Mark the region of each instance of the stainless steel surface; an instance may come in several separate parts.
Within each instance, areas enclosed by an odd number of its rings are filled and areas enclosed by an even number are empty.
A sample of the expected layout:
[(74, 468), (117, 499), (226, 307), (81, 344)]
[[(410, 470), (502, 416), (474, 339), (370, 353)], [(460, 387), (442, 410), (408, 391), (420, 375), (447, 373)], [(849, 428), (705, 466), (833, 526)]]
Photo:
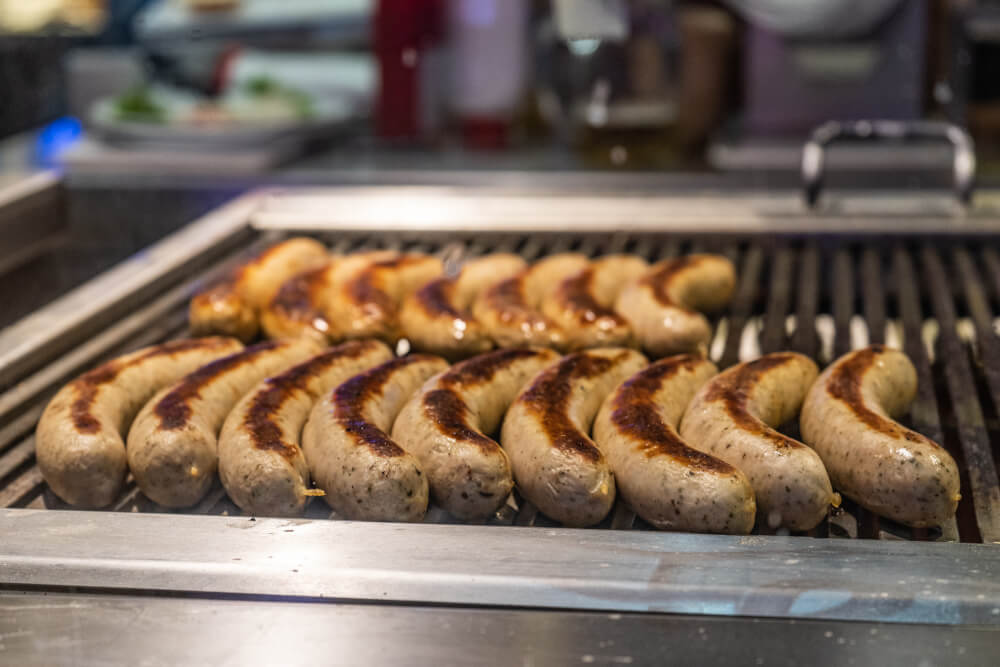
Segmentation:
[(246, 665), (501, 665), (536, 666), (564, 664), (601, 665), (647, 664), (697, 666), (734, 665), (858, 665), (952, 667), (989, 664), (996, 657), (997, 628), (961, 628), (812, 621), (790, 624), (774, 620), (661, 615), (309, 603), (20, 592), (0, 592), (0, 658), (23, 667), (100, 664), (105, 666)]
[(885, 141), (897, 141), (917, 139), (947, 141), (952, 147), (952, 176), (954, 193), (958, 200), (964, 204), (971, 202), (976, 168), (975, 152), (971, 136), (962, 128), (949, 123), (929, 121), (859, 120), (847, 123), (836, 121), (830, 121), (815, 129), (802, 151), (801, 172), (807, 203), (811, 206), (816, 206), (825, 178), (826, 152), (831, 144), (843, 139)]
[(63, 230), (64, 222), (61, 215), (62, 193), (59, 175), (50, 171), (38, 171), (33, 173), (15, 174), (0, 174), (0, 275), (33, 258), (52, 245)]
[(52, 356), (66, 349), (71, 343), (69, 337), (75, 331), (77, 336), (90, 324), (117, 319), (142, 302), (151, 287), (161, 289), (166, 281), (182, 272), (191, 261), (222, 246), (247, 229), (247, 218), (257, 205), (262, 192), (238, 199), (205, 217), (75, 289), (27, 317), (0, 331), (0, 386), (7, 386), (46, 355)]
[(152, 514), (3, 510), (0, 514), (0, 580), (5, 586), (254, 595), (302, 598), (593, 610), (686, 613), (713, 615), (832, 619), (914, 623), (1000, 625), (1000, 550), (988, 545), (923, 543), (766, 536), (735, 537), (637, 531), (553, 529), (485, 526), (421, 525)]

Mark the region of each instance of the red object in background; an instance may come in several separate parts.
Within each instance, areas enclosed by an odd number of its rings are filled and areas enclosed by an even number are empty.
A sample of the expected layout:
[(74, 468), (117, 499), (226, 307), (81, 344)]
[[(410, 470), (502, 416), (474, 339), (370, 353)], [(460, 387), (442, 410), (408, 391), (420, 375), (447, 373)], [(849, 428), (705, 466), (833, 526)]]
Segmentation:
[(508, 144), (510, 123), (503, 119), (480, 117), (465, 117), (460, 120), (463, 143), (466, 147), (481, 149), (499, 149), (506, 148)]
[(422, 58), (427, 49), (442, 40), (444, 31), (443, 0), (378, 0), (374, 16), (373, 39), (379, 70), (379, 86), (376, 105), (376, 131), (381, 138), (414, 139), (421, 135), (422, 107), (420, 84), (421, 79), (420, 70)]

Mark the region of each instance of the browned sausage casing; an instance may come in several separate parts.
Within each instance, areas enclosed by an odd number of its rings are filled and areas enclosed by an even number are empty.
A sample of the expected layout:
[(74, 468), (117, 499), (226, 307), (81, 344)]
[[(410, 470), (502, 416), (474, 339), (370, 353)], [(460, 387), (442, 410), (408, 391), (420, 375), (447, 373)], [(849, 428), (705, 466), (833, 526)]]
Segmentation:
[(816, 452), (803, 444), (773, 429), (797, 416), (807, 391), (818, 374), (816, 364), (801, 354), (784, 352), (766, 355), (754, 361), (736, 365), (708, 381), (697, 393), (684, 413), (680, 428), (681, 436), (692, 446), (719, 458), (745, 473), (754, 488), (758, 508), (770, 527), (784, 526), (793, 530), (808, 530), (816, 526), (827, 514), (831, 504), (839, 505), (839, 496), (834, 494), (825, 467)]
[(240, 350), (243, 346), (232, 338), (204, 338), (176, 341), (143, 349), (110, 361), (79, 377), (61, 389), (48, 405), (38, 424), (36, 435), (36, 455), (40, 469), (48, 485), (60, 498), (73, 505), (92, 508), (105, 507), (115, 500), (125, 479), (127, 462), (124, 436), (140, 407), (158, 390), (208, 362)]
[(472, 313), (470, 307), (477, 296), (490, 285), (515, 276), (525, 268), (526, 263), (520, 256), (504, 253), (496, 253), (468, 261), (456, 278), (435, 278), (405, 299), (400, 310), (400, 323), (405, 336), (416, 350), (440, 355), (451, 361), (488, 351), (493, 347), (493, 342), (486, 329)]
[(168, 507), (189, 507), (202, 499), (213, 481), (217, 470), (217, 439), (224, 421), (235, 403), (261, 380), (304, 360), (320, 351), (321, 346), (308, 338), (286, 341), (271, 341), (253, 346), (205, 365), (154, 396), (142, 409), (130, 428), (127, 441), (128, 464), (138, 486), (149, 499)]
[(619, 494), (638, 515), (657, 528), (698, 532), (745, 534), (753, 529), (756, 513), (755, 496), (749, 480), (742, 472), (721, 460), (690, 447), (675, 430), (685, 409), (697, 390), (718, 372), (713, 363), (698, 356), (682, 355), (664, 359), (640, 371), (621, 384), (604, 402), (594, 424), (594, 440), (606, 455), (614, 473)]
[(514, 485), (508, 457), (499, 444), (486, 435), (497, 429), (508, 407), (524, 384), (545, 366), (560, 358), (552, 349), (524, 349), (495, 350), (460, 363), (444, 373), (429, 380), (402, 409), (393, 426), (393, 438), (407, 451), (416, 457), (427, 477), (432, 495), (440, 505), (454, 516), (464, 519), (482, 519), (494, 514), (503, 504)]
[(261, 311), (261, 326), (265, 335), (271, 339), (311, 337), (323, 343), (339, 340), (340, 334), (328, 311), (328, 303), (331, 297), (333, 275), (337, 260), (331, 261), (299, 273), (284, 282), (273, 297)]
[(413, 393), (429, 378), (447, 368), (447, 363), (438, 357), (416, 354), (392, 360), (349, 379), (319, 400), (314, 407), (303, 431), (303, 449), (314, 481), (325, 493), (324, 499), (338, 514), (346, 518), (385, 521), (419, 521), (426, 512), (429, 495), (427, 481), (416, 458), (389, 437), (389, 433), (401, 408)]
[(502, 429), (501, 442), (511, 461), (515, 481), (520, 492), (544, 514), (568, 526), (589, 526), (600, 522), (610, 511), (615, 499), (615, 482), (611, 468), (601, 451), (588, 436), (592, 422), (604, 398), (623, 380), (647, 364), (645, 357), (633, 350), (618, 348), (602, 348), (572, 354), (541, 371), (520, 394), (508, 410)]
[(371, 340), (348, 341), (327, 350), (263, 382), (241, 399), (226, 419), (219, 438), (219, 475), (228, 495), (244, 512), (266, 516), (300, 516), (309, 498), (310, 475), (300, 442), (301, 431), (317, 398), (353, 376), (392, 358), (392, 351), (383, 343)]
[(273, 246), (232, 272), (225, 280), (192, 298), (189, 309), (189, 320), (192, 331), (197, 334), (215, 333), (232, 335), (246, 342), (256, 337), (259, 326), (259, 312), (286, 280), (305, 269), (328, 260), (326, 247), (314, 240), (306, 238), (293, 238)]
[(954, 515), (960, 498), (960, 479), (957, 465), (952, 457), (935, 442), (893, 421), (892, 417), (904, 413), (917, 394), (917, 377), (915, 369), (904, 353), (880, 345), (874, 345), (842, 356), (822, 373), (810, 390), (803, 406), (800, 420), (803, 438), (821, 457), (836, 488), (855, 501), (876, 513), (913, 527), (937, 526)]
[(642, 348), (654, 358), (685, 352), (704, 351), (711, 339), (711, 328), (709, 322), (699, 311), (714, 311), (729, 303), (735, 283), (735, 271), (730, 261), (721, 255), (695, 254), (677, 258), (664, 260), (653, 265), (645, 275), (625, 287), (616, 301), (616, 310), (630, 322)]
[(564, 280), (587, 267), (589, 262), (586, 256), (579, 253), (563, 253), (550, 256), (540, 260), (514, 277), (498, 281), (483, 291), (474, 303), (473, 311), (476, 317), (486, 328), (499, 347), (514, 347), (537, 346), (565, 349), (568, 344), (566, 333), (559, 325), (540, 311), (542, 300)]
[(591, 262), (589, 266), (561, 281), (557, 287), (542, 300), (541, 310), (548, 317), (557, 323), (566, 334), (568, 349), (574, 350), (602, 346), (637, 346), (636, 337), (629, 322), (613, 308), (622, 288), (636, 280), (648, 270), (648, 263), (638, 256), (621, 254), (605, 256)]

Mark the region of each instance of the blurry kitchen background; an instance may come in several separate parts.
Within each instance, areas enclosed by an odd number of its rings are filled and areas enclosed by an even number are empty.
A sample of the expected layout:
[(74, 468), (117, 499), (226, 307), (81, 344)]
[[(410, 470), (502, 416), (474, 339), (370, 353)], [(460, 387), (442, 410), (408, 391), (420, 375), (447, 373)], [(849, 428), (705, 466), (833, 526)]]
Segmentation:
[[(967, 128), (975, 139), (981, 182), (1000, 172), (1000, 2), (964, 0), (729, 0), (717, 2), (630, 0), (0, 0), (0, 187), (45, 175), (59, 186), (0, 219), (0, 271), (31, 287), (3, 294), (1, 326), (247, 188), (263, 184), (528, 182), (533, 172), (605, 171), (609, 185), (625, 187), (631, 178), (663, 178), (664, 188), (795, 187), (805, 138), (824, 121), (853, 119), (942, 120)], [(831, 181), (850, 187), (878, 182), (907, 188), (947, 185), (950, 148), (945, 143), (871, 140), (846, 143), (830, 156)]]

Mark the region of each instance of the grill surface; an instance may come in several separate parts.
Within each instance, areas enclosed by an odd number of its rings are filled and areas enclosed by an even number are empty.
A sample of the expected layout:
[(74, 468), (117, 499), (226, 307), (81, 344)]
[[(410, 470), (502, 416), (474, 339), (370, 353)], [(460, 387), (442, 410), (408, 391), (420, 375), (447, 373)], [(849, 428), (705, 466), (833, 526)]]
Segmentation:
[[(962, 497), (955, 520), (934, 531), (908, 529), (875, 516), (848, 502), (810, 535), (815, 537), (1000, 542), (1000, 493), (996, 465), (1000, 436), (1000, 340), (997, 336), (1000, 295), (1000, 244), (991, 241), (866, 239), (862, 244), (823, 237), (711, 236), (655, 234), (510, 234), (506, 233), (378, 235), (314, 233), (339, 253), (381, 247), (439, 253), (453, 267), (468, 257), (499, 250), (518, 252), (529, 260), (559, 251), (576, 250), (594, 255), (612, 252), (633, 252), (653, 260), (690, 252), (721, 252), (735, 262), (739, 277), (736, 295), (727, 310), (716, 317), (710, 355), (723, 368), (764, 353), (787, 349), (805, 353), (824, 365), (834, 357), (869, 343), (882, 342), (903, 348), (918, 369), (919, 389), (909, 425), (945, 446), (962, 468)], [(49, 397), (68, 379), (107, 358), (167, 339), (186, 336), (186, 303), (192, 291), (247, 253), (279, 237), (272, 233), (182, 283), (163, 288), (143, 305), (0, 393), (0, 507), (70, 509), (47, 490), (34, 459), (34, 427)], [(550, 527), (555, 525), (515, 495), (490, 523)], [(144, 497), (130, 479), (113, 510), (135, 512), (167, 512)], [(202, 503), (188, 512), (204, 514), (241, 514), (218, 483)], [(614, 529), (649, 528), (620, 502), (601, 527)], [(432, 507), (426, 521), (438, 523), (453, 522), (443, 511)], [(331, 516), (323, 503), (313, 502), (306, 517)]]

